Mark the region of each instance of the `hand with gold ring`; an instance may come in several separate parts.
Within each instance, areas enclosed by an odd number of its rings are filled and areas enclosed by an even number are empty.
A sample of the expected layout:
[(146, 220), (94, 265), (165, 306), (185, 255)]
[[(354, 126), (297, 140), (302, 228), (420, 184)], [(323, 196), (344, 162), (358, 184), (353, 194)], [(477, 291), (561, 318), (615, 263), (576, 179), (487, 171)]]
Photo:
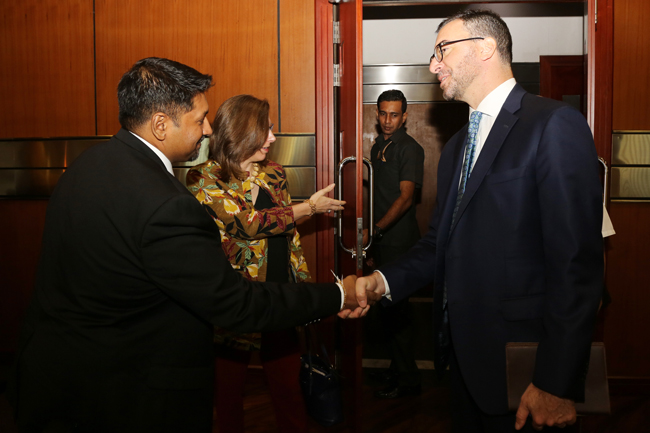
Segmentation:
[(327, 194), (333, 190), (336, 184), (330, 184), (325, 188), (315, 193), (310, 197), (309, 201), (315, 205), (315, 213), (326, 213), (330, 214), (333, 212), (339, 211), (344, 209), (345, 201), (337, 200), (327, 196)]

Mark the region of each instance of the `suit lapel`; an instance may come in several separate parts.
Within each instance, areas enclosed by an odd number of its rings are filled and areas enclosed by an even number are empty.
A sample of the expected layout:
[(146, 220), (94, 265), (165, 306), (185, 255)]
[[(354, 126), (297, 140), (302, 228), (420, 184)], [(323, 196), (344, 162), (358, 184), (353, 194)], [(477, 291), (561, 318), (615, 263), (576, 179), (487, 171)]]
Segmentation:
[[(468, 124), (453, 137), (448, 144), (452, 146), (452, 162), (450, 166), (452, 173), (449, 177), (441, 173), (440, 179), (450, 179), (449, 185), (439, 185), (440, 191), (448, 191), (442, 205), (444, 210), (440, 222), (439, 233), (449, 233), (453, 211), (455, 206), (458, 190), (459, 181), (463, 162), (467, 138)], [(446, 242), (447, 236), (441, 236), (439, 239), (443, 242), (443, 247)], [(445, 165), (439, 165), (438, 170), (445, 170)]]
[[(454, 224), (451, 228), (450, 232), (455, 228), (472, 198), (480, 186), (498, 154), (502, 146), (513, 127), (519, 118), (514, 113), (519, 110), (523, 96), (526, 92), (522, 87), (517, 84), (510, 93), (497, 117), (481, 151), (467, 182), (464, 194), (458, 210)], [(459, 180), (460, 173), (453, 178)]]

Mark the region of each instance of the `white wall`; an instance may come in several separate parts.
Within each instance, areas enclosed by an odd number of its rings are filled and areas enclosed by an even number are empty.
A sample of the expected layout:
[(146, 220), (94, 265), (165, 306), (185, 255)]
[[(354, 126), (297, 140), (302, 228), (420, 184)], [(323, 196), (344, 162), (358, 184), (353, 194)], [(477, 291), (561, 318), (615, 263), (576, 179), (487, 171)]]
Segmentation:
[[(436, 36), (436, 29), (442, 19), (399, 19), (394, 20), (367, 20), (363, 22), (363, 65), (396, 63), (417, 64), (427, 64), (432, 54)], [(539, 62), (539, 55), (581, 55), (585, 46), (583, 34), (583, 17), (507, 17), (503, 18), (510, 30), (513, 40), (513, 62)]]

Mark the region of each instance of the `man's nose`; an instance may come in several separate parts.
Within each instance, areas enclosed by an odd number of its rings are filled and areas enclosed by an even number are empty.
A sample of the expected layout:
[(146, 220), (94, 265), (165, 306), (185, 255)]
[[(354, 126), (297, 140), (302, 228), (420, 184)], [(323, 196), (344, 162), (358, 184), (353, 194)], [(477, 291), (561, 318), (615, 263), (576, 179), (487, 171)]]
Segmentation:
[(434, 56), (431, 60), (430, 64), (429, 69), (432, 74), (437, 74), (440, 70), (442, 67), (442, 63), (437, 61)]
[(206, 117), (203, 122), (203, 134), (204, 136), (211, 135), (213, 131), (209, 122)]

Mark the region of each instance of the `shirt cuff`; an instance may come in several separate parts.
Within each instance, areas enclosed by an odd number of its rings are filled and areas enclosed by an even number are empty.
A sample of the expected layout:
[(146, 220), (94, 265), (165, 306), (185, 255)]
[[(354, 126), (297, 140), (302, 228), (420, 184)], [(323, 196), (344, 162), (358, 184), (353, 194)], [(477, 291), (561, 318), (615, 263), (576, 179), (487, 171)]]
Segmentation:
[(343, 287), (342, 284), (337, 281), (335, 284), (337, 285), (341, 293), (341, 302), (340, 309), (339, 311), (343, 310), (343, 309), (345, 302), (345, 292)]
[(384, 281), (385, 293), (381, 296), (385, 297), (392, 302), (392, 299), (388, 282), (384, 275), (379, 271), (374, 271), (374, 272), (379, 274), (383, 280)]

